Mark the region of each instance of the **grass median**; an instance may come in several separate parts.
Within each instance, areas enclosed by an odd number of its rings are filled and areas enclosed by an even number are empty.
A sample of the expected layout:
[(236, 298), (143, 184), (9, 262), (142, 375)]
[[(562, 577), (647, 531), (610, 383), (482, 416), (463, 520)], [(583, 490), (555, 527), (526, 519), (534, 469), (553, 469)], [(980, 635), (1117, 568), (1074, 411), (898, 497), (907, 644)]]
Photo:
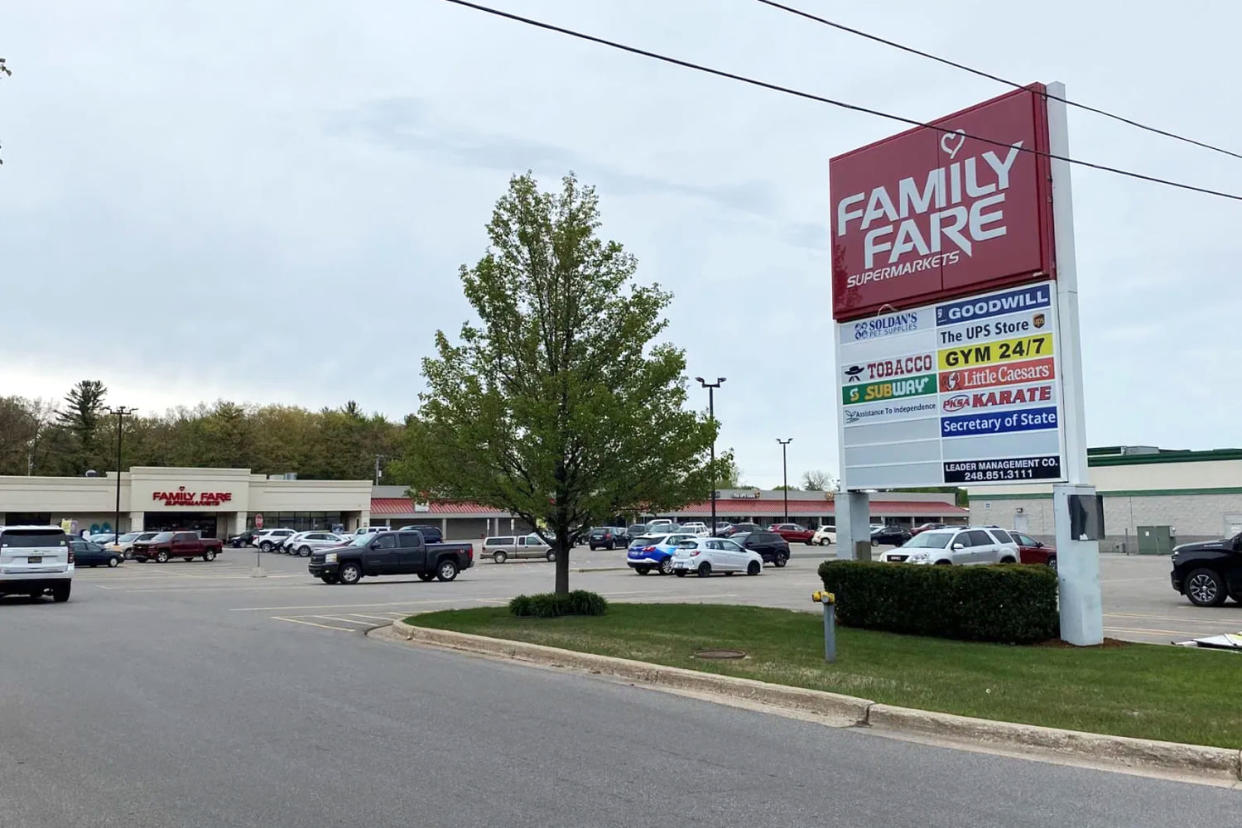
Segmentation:
[[(824, 662), (821, 615), (760, 607), (695, 604), (611, 604), (605, 617), (515, 618), (503, 607), (435, 612), (409, 617), (407, 623), (859, 696), (885, 703), (968, 716), (1110, 734), (1233, 748), (1242, 748), (1242, 708), (1234, 703), (1242, 662), (1234, 654), (1141, 644), (1099, 648), (1024, 647), (953, 641), (838, 627), (838, 660), (830, 666)], [(694, 652), (711, 648), (741, 649), (749, 655), (742, 661), (712, 661), (694, 658)]]

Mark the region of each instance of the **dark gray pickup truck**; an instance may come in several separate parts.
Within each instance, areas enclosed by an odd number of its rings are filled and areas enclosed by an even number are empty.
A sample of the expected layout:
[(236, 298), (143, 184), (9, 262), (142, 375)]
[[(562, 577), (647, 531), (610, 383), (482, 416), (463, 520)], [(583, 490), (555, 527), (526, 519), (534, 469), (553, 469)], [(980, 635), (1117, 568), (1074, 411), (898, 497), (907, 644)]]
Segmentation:
[(346, 545), (318, 550), (312, 554), (308, 567), (309, 573), (329, 584), (355, 584), (364, 576), (395, 575), (416, 575), (425, 582), (437, 578), (442, 581), (451, 581), (463, 570), (473, 566), (473, 546), (469, 543), (426, 543), (420, 531), (382, 531), (358, 536)]

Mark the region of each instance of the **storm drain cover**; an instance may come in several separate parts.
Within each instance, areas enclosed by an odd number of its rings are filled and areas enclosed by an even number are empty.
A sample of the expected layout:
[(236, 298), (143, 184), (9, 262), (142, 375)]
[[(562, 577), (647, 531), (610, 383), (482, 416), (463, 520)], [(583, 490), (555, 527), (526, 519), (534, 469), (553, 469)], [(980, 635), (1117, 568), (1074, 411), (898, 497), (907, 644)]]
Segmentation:
[(708, 649), (697, 651), (693, 657), (704, 659), (722, 660), (739, 659), (745, 658), (747, 654), (743, 651), (732, 649)]

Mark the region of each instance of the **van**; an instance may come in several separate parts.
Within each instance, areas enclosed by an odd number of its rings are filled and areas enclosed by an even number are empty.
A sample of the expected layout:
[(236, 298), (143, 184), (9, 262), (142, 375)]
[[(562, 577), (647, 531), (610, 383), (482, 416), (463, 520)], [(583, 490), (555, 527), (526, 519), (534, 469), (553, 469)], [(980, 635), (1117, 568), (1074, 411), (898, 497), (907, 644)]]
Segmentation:
[(74, 569), (74, 556), (67, 537), (61, 528), (52, 526), (0, 526), (0, 595), (24, 594), (36, 599), (50, 592), (57, 603), (69, 600)]

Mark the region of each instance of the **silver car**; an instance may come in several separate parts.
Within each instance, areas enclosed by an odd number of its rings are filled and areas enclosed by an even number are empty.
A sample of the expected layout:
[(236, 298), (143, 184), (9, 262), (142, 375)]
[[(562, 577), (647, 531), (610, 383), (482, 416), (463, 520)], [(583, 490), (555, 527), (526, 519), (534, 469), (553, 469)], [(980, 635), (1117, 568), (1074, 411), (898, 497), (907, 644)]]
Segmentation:
[(485, 538), (480, 557), (491, 557), (495, 563), (503, 563), (509, 558), (535, 558), (542, 557), (549, 561), (555, 561), (555, 552), (535, 532), (524, 536), (497, 536)]
[(347, 539), (334, 533), (319, 530), (299, 533), (286, 540), (282, 546), (282, 551), (303, 557), (310, 557), (313, 552), (329, 548), (345, 545)]

